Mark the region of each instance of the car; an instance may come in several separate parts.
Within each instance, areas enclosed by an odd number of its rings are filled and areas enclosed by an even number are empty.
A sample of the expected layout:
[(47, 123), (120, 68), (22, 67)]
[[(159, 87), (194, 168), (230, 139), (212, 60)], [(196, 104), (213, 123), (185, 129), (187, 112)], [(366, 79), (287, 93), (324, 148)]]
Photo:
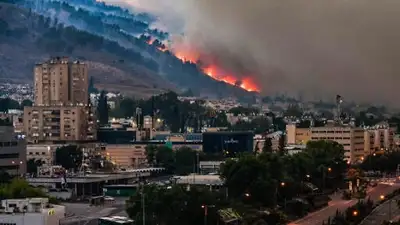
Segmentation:
[(104, 200), (107, 201), (113, 201), (116, 200), (112, 197), (108, 196), (104, 196)]

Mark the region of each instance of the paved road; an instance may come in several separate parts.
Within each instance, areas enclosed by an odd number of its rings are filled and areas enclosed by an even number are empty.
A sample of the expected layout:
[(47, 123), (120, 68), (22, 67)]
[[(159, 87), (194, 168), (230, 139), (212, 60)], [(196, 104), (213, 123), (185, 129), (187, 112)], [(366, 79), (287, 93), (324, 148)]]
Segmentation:
[(368, 216), (359, 224), (362, 225), (370, 225), (381, 224), (385, 221), (387, 221), (395, 219), (395, 217), (400, 215), (400, 210), (398, 206), (397, 205), (396, 200), (400, 200), (400, 196), (398, 196), (393, 199), (387, 201), (378, 207)]
[(104, 217), (120, 213), (125, 210), (125, 198), (115, 198), (115, 203), (111, 205), (99, 206), (89, 206), (88, 204), (78, 203), (65, 203), (67, 215), (71, 215), (62, 220), (60, 224), (71, 225), (97, 225), (97, 218)]
[[(342, 211), (346, 210), (347, 208), (356, 204), (358, 200), (344, 200), (337, 199), (330, 201), (328, 206), (318, 211), (311, 213), (305, 217), (297, 221), (291, 223), (288, 225), (321, 225), (323, 221), (326, 221), (329, 217), (334, 216), (337, 210)], [(379, 184), (379, 185), (369, 190), (366, 198), (370, 198), (372, 201), (377, 202), (380, 200), (380, 195), (386, 195), (390, 193), (399, 188), (398, 186), (394, 186), (383, 184)]]

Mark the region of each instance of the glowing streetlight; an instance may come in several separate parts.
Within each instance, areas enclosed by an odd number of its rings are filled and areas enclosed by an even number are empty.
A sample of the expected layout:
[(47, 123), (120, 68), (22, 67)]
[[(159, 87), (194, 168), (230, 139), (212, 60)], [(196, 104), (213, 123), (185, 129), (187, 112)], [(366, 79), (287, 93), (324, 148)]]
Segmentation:
[(331, 172), (332, 170), (333, 169), (329, 167), (328, 170), (328, 172)]
[(358, 211), (354, 210), (356, 211), (353, 211), (353, 216), (357, 216), (358, 215)]
[(282, 187), (286, 185), (285, 184), (284, 182), (280, 182), (282, 183), (280, 184)]
[(384, 195), (380, 195), (380, 199), (383, 200), (385, 199), (385, 196)]
[(245, 193), (245, 197), (250, 197), (250, 194), (249, 193)]

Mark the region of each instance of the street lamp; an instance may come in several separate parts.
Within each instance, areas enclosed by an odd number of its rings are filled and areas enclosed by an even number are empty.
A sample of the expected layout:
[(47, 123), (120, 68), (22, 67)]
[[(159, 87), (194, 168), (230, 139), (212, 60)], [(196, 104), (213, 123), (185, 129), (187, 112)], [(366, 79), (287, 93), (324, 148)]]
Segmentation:
[(332, 170), (329, 166), (328, 171), (329, 172), (333, 171)]
[(358, 211), (354, 210), (353, 212), (353, 216), (357, 216), (358, 215)]
[(281, 182), (280, 186), (281, 185), (283, 188), (285, 186), (285, 182)]
[(383, 200), (385, 199), (385, 196), (384, 195), (380, 195), (380, 199)]
[(246, 196), (244, 197), (250, 197), (250, 194), (248, 193), (243, 194)]

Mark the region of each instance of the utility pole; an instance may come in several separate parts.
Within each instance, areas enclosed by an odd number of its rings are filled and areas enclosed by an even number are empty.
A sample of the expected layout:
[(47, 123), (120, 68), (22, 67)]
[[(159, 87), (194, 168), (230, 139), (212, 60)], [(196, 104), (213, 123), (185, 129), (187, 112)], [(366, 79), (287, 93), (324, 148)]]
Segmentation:
[(204, 207), (204, 225), (207, 225), (207, 219), (208, 211), (208, 207), (206, 204)]
[(200, 170), (199, 159), (199, 152), (196, 152), (197, 162), (197, 170), (198, 174), (200, 174)]
[(144, 186), (143, 184), (142, 193), (142, 215), (143, 225), (147, 224), (145, 222), (146, 218), (145, 213), (145, 197), (144, 190)]

